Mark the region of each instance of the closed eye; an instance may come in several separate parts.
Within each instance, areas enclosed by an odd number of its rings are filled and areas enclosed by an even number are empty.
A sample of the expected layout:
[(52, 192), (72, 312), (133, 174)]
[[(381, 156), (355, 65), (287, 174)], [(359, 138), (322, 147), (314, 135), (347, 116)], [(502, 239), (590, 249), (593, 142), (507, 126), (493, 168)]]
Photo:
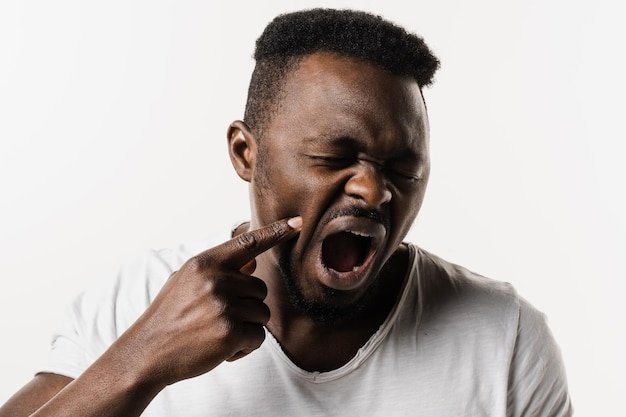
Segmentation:
[(412, 181), (418, 181), (421, 179), (421, 175), (417, 174), (415, 174), (396, 169), (386, 168), (386, 171), (391, 174), (402, 179)]
[(384, 167), (385, 171), (397, 178), (412, 181), (417, 181), (422, 180), (424, 164), (421, 162), (420, 157), (411, 152), (407, 152), (401, 157), (388, 160)]
[[(333, 169), (340, 169), (348, 167), (359, 161), (357, 157), (319, 155), (307, 154), (306, 157), (316, 162), (315, 164)], [(387, 165), (387, 166), (375, 163), (380, 169), (396, 178), (413, 182), (414, 181), (418, 181), (422, 178), (421, 173), (413, 171), (412, 169), (404, 169), (393, 164)], [(370, 161), (368, 162), (372, 163), (374, 162)]]
[(355, 162), (355, 158), (347, 157), (328, 156), (322, 155), (305, 155), (310, 159), (319, 163), (319, 164), (331, 167), (346, 167), (351, 165)]

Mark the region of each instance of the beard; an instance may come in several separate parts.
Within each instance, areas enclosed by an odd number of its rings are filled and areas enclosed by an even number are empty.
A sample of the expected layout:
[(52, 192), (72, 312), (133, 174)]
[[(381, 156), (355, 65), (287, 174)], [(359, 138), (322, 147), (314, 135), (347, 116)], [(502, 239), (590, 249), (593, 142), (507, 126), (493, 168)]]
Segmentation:
[[(341, 324), (355, 317), (364, 310), (375, 294), (379, 284), (381, 274), (380, 272), (363, 294), (355, 301), (346, 301), (348, 294), (343, 291), (322, 286), (322, 296), (316, 299), (310, 298), (305, 295), (300, 284), (302, 278), (296, 274), (290, 260), (293, 249), (293, 245), (280, 256), (278, 266), (290, 301), (296, 310), (316, 323), (325, 324)], [(343, 208), (327, 213), (320, 221), (321, 226), (327, 224), (334, 219), (341, 216), (365, 217), (379, 222), (389, 231), (390, 222), (388, 216), (376, 210), (367, 210), (352, 206)]]
[(364, 310), (365, 307), (372, 298), (379, 281), (378, 276), (368, 288), (364, 294), (355, 301), (347, 302), (344, 300), (345, 292), (326, 287), (322, 287), (323, 295), (320, 299), (312, 299), (305, 296), (299, 284), (300, 280), (293, 270), (290, 260), (291, 250), (287, 250), (279, 259), (279, 268), (285, 288), (286, 288), (289, 300), (296, 310), (313, 321), (320, 324), (341, 324), (355, 317)]

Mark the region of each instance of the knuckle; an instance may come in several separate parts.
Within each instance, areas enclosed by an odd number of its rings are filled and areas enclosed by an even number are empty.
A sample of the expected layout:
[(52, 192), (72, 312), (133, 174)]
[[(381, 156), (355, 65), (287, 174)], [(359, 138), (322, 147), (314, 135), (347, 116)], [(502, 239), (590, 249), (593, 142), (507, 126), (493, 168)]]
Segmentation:
[(227, 344), (234, 332), (235, 326), (231, 319), (224, 318), (219, 320), (214, 327), (214, 333), (217, 339), (221, 341), (222, 344)]
[(248, 250), (253, 249), (258, 245), (258, 241), (257, 237), (255, 233), (245, 233), (241, 234), (236, 237), (238, 245)]
[(248, 250), (256, 248), (264, 243), (275, 240), (284, 236), (289, 229), (288, 225), (284, 222), (275, 222), (264, 227), (264, 228), (241, 234), (236, 237), (238, 245)]
[(218, 294), (220, 293), (223, 286), (225, 280), (223, 276), (221, 275), (215, 274), (217, 275), (212, 275), (208, 277), (206, 277), (206, 283), (205, 285), (209, 294)]
[(266, 230), (267, 234), (271, 237), (281, 237), (289, 230), (287, 224), (284, 222), (276, 222), (269, 225)]
[(199, 273), (203, 271), (209, 263), (211, 261), (205, 256), (196, 255), (187, 260), (185, 267), (192, 273)]
[(234, 321), (232, 317), (228, 314), (230, 308), (227, 302), (218, 302), (214, 304), (214, 313), (216, 317), (215, 323), (214, 327), (218, 338), (224, 340), (228, 338), (234, 331), (236, 326)]
[(221, 316), (227, 316), (231, 309), (231, 300), (228, 298), (227, 293), (222, 283), (225, 280), (218, 278), (207, 280), (206, 289), (207, 297), (210, 297), (210, 301), (212, 305), (212, 308), (216, 315)]

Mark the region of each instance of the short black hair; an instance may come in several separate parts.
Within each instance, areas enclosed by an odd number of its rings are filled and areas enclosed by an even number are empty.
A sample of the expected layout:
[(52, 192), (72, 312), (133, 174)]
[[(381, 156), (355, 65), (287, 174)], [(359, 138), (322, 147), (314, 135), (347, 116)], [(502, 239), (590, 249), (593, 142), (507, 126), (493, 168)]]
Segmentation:
[(255, 133), (258, 140), (263, 135), (263, 131), (273, 114), (277, 110), (287, 74), (297, 66), (303, 57), (320, 51), (331, 52), (353, 57), (373, 64), (395, 75), (413, 77), (421, 88), (430, 85), (440, 64), (422, 38), (376, 15), (361, 11), (316, 8), (279, 15), (270, 22), (257, 40), (254, 55), (256, 63), (250, 82), (244, 117), (245, 122)]

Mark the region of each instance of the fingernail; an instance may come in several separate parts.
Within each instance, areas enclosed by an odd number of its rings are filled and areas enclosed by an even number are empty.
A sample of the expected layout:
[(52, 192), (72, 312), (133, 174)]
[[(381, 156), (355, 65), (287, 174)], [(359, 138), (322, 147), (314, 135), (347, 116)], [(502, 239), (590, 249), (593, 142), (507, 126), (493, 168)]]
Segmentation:
[(287, 223), (291, 228), (296, 229), (300, 229), (302, 225), (302, 218), (299, 216), (295, 217), (294, 217), (288, 220)]

